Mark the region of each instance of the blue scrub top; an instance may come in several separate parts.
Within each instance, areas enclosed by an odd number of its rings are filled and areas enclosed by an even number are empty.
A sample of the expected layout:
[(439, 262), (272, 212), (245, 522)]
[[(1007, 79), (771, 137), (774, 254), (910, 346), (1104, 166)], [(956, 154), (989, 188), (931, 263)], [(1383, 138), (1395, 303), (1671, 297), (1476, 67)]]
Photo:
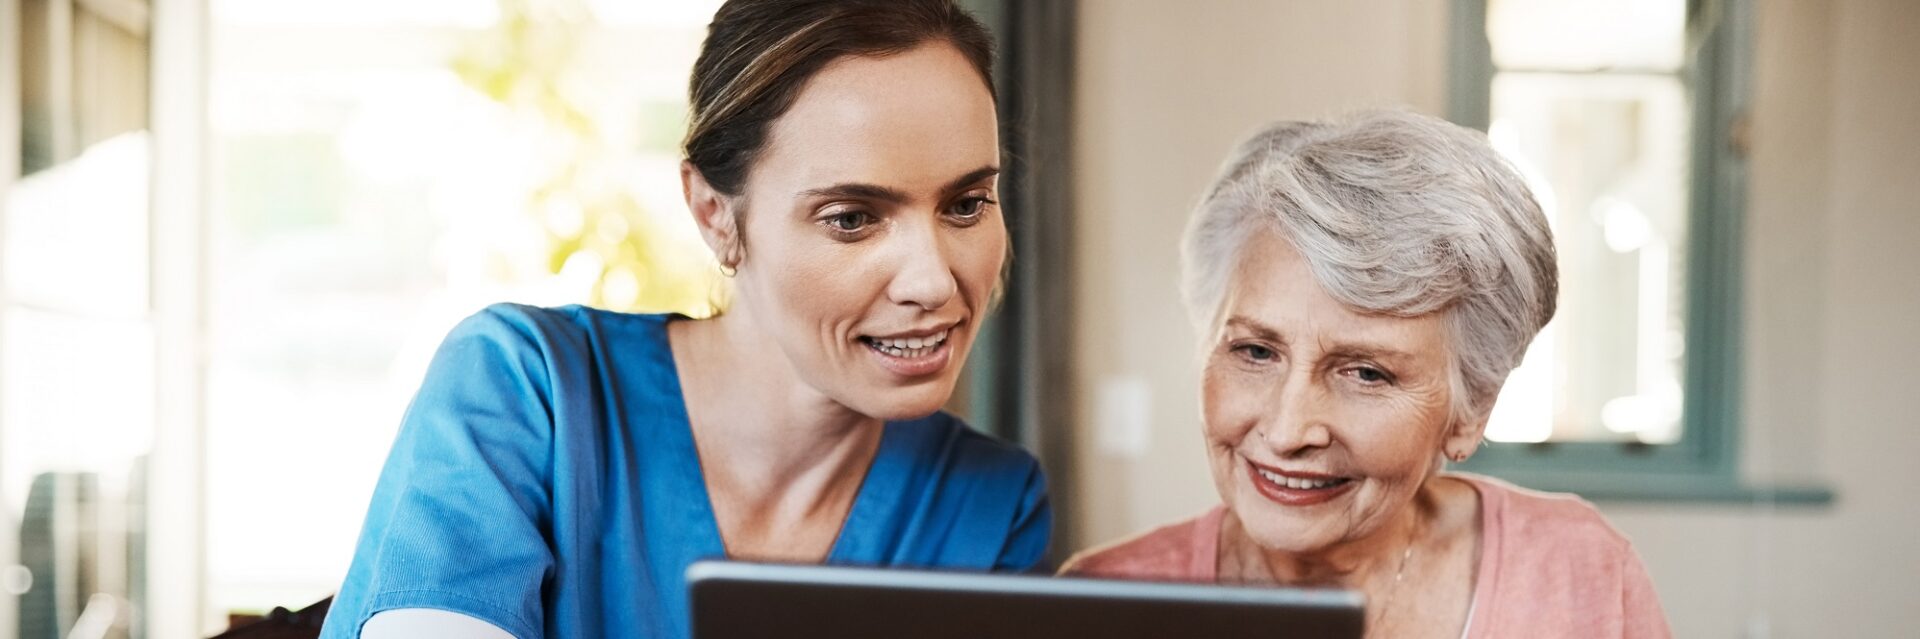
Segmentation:
[[(625, 314), (574, 306), (553, 309), (497, 304), (462, 322), (442, 344), (406, 416), (377, 485), (349, 572), (328, 616), (322, 638), (356, 637), (365, 621), (378, 611), (402, 608), (442, 608), (489, 622), (520, 638), (625, 636), (683, 638), (690, 634), (684, 572), (692, 561), (726, 555), (700, 469), (666, 329), (669, 316)], [(1028, 571), (1040, 564), (1052, 526), (1044, 476), (1035, 459), (1025, 451), (975, 432), (950, 415), (939, 413), (917, 420), (886, 423), (876, 456), (827, 559), (828, 563)]]

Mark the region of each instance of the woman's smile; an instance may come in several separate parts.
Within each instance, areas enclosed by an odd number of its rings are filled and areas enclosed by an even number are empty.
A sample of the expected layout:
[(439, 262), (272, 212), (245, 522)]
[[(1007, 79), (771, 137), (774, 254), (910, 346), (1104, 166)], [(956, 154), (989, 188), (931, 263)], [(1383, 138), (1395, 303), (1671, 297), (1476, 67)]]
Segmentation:
[(1320, 505), (1349, 494), (1358, 483), (1350, 477), (1303, 471), (1290, 471), (1261, 465), (1247, 459), (1248, 477), (1255, 490), (1268, 500), (1283, 506), (1298, 507)]
[(950, 341), (959, 325), (950, 324), (930, 329), (922, 329), (883, 335), (862, 335), (857, 340), (882, 368), (895, 375), (905, 378), (918, 378), (937, 374), (943, 371), (951, 361), (952, 347)]

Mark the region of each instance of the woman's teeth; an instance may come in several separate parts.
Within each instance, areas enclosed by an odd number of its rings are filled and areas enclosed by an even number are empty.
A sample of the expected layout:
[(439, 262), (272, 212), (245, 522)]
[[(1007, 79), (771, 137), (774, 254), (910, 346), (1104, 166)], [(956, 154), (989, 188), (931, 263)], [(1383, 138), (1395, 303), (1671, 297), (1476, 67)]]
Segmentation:
[(898, 338), (880, 338), (870, 337), (865, 339), (869, 346), (889, 356), (908, 359), (918, 358), (932, 353), (947, 339), (949, 331), (943, 330), (936, 334), (924, 337)]
[(1261, 469), (1256, 469), (1261, 476), (1274, 483), (1290, 489), (1307, 490), (1324, 488), (1346, 482), (1346, 478), (1338, 478), (1323, 480), (1311, 480), (1287, 477)]

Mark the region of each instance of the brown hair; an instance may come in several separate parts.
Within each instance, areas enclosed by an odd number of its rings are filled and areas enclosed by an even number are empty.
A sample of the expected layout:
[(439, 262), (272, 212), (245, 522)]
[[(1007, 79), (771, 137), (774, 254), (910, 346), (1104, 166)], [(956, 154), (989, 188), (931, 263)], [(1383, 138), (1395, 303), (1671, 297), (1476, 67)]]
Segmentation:
[(728, 195), (738, 195), (774, 121), (788, 110), (806, 81), (830, 62), (844, 56), (887, 56), (933, 41), (950, 43), (970, 61), (992, 94), (993, 47), (991, 37), (981, 23), (948, 0), (729, 0), (717, 11), (693, 70), (690, 86), (690, 124), (682, 147), (685, 157), (713, 189)]

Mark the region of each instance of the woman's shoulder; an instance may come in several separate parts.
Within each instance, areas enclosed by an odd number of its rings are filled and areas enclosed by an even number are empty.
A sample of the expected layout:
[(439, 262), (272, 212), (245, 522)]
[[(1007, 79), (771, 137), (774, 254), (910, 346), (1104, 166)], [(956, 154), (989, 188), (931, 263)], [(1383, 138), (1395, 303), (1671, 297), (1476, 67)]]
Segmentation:
[(450, 332), (450, 337), (477, 336), (507, 337), (539, 343), (560, 339), (575, 339), (612, 331), (660, 333), (674, 314), (649, 314), (616, 312), (579, 305), (548, 307), (506, 302), (490, 304), (462, 321)]
[[(558, 398), (603, 392), (609, 381), (628, 392), (673, 388), (676, 381), (665, 327), (671, 316), (618, 313), (581, 306), (543, 307), (499, 302), (483, 308), (457, 323), (439, 343), (417, 397), (431, 399), (445, 395), (462, 396), (488, 392), (514, 392), (519, 396), (537, 398), (542, 406), (552, 409)], [(600, 405), (591, 401), (570, 403), (584, 408)]]
[(1613, 526), (1595, 506), (1577, 495), (1527, 489), (1497, 478), (1465, 473), (1455, 473), (1448, 475), (1469, 482), (1479, 493), (1484, 511), (1482, 521), (1489, 534), (1495, 533), (1508, 542), (1509, 551), (1518, 550), (1533, 553), (1563, 555), (1569, 553), (1594, 555), (1616, 560), (1622, 553), (1632, 554), (1630, 541)]
[(481, 347), (503, 354), (550, 361), (591, 360), (602, 358), (636, 358), (659, 359), (658, 354), (667, 348), (666, 323), (676, 316), (668, 314), (644, 314), (615, 312), (578, 305), (547, 307), (513, 303), (494, 303), (465, 318), (451, 329), (442, 343), (442, 350)]
[(1062, 566), (1059, 573), (1064, 576), (1138, 580), (1193, 582), (1209, 582), (1213, 580), (1220, 523), (1225, 513), (1224, 507), (1216, 507), (1203, 514), (1077, 553)]
[(1475, 597), (1474, 636), (1597, 636), (1662, 637), (1671, 636), (1650, 579), (1628, 538), (1612, 526), (1595, 506), (1574, 495), (1531, 490), (1500, 480), (1476, 475), (1449, 474), (1472, 484), (1480, 495), (1482, 510), (1482, 557)]

